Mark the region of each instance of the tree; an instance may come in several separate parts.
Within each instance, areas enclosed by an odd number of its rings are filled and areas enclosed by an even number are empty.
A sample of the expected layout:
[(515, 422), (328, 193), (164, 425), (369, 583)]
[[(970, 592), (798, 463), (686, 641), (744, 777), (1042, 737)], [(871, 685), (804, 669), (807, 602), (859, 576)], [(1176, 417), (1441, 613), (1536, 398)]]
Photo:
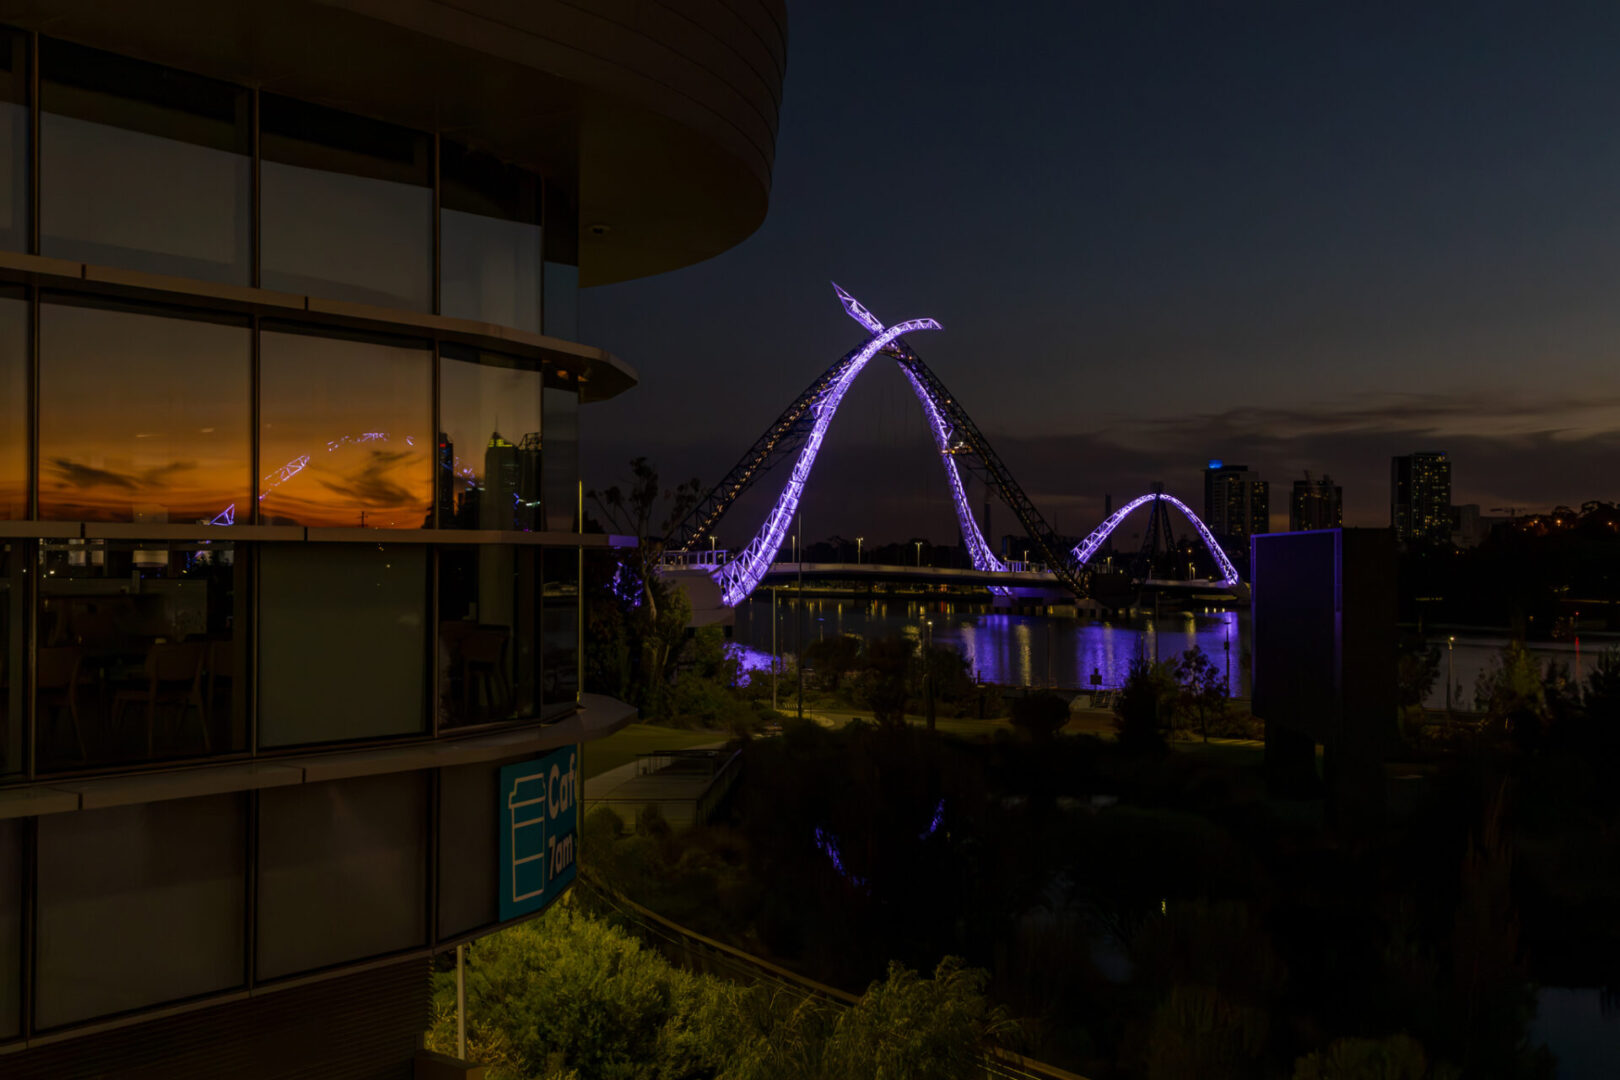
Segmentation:
[(1156, 752), (1166, 749), (1164, 729), (1171, 724), (1179, 691), (1172, 669), (1166, 664), (1156, 664), (1143, 657), (1139, 657), (1131, 663), (1125, 682), (1114, 700), (1115, 726), (1120, 747), (1133, 752)]
[(691, 607), (683, 592), (663, 586), (655, 571), (663, 553), (663, 537), (684, 517), (699, 497), (699, 484), (695, 477), (669, 490), (661, 489), (657, 472), (643, 456), (630, 462), (633, 479), (627, 491), (616, 486), (585, 494), (607, 525), (616, 532), (638, 538), (636, 547), (619, 551), (617, 564), (593, 588), (587, 604), (588, 635), (586, 669), (594, 685), (617, 690), (637, 705), (655, 715), (666, 715), (669, 708), (667, 678), (668, 667), (684, 637)]
[(827, 689), (836, 692), (845, 673), (856, 670), (862, 660), (862, 640), (858, 635), (840, 634), (808, 643), (804, 651), (804, 664), (815, 672), (818, 678)]
[[(632, 481), (627, 492), (615, 485), (603, 491), (591, 490), (585, 496), (615, 532), (637, 538), (637, 546), (621, 556), (621, 564), (631, 570), (655, 619), (658, 598), (652, 584), (655, 570), (663, 554), (665, 537), (685, 517), (701, 496), (699, 481), (695, 477), (670, 489), (661, 489), (657, 472), (645, 457), (635, 457), (630, 463)], [(658, 515), (661, 503), (665, 511)]]
[(1404, 639), (1397, 646), (1397, 680), (1400, 705), (1404, 707), (1420, 707), (1438, 678), (1440, 667), (1440, 651), (1437, 646), (1428, 645), (1420, 638)]
[(908, 682), (915, 646), (912, 641), (902, 636), (896, 635), (868, 641), (862, 676), (861, 696), (879, 723), (903, 723), (907, 698)]
[(983, 1053), (987, 1039), (1010, 1026), (1003, 1012), (991, 1006), (985, 995), (988, 973), (967, 967), (955, 956), (941, 959), (931, 979), (892, 962), (884, 980), (873, 983), (854, 1006), (840, 1016), (825, 1048), (818, 1077), (911, 1077), (944, 1080), (984, 1076)]
[(1547, 716), (1546, 693), (1541, 671), (1521, 640), (1512, 640), (1477, 678), (1475, 694), (1476, 708), (1482, 713), (1485, 724), (1492, 730), (1504, 732), (1523, 748), (1530, 749), (1538, 745)]
[(1225, 715), (1228, 696), (1228, 690), (1223, 673), (1199, 646), (1185, 652), (1176, 664), (1175, 672), (1180, 685), (1178, 706), (1197, 718), (1204, 741), (1209, 741), (1209, 719)]
[(1382, 1038), (1344, 1038), (1334, 1040), (1325, 1051), (1314, 1052), (1296, 1061), (1292, 1080), (1352, 1080), (1363, 1077), (1378, 1080), (1422, 1080), (1431, 1075), (1421, 1043), (1405, 1033)]

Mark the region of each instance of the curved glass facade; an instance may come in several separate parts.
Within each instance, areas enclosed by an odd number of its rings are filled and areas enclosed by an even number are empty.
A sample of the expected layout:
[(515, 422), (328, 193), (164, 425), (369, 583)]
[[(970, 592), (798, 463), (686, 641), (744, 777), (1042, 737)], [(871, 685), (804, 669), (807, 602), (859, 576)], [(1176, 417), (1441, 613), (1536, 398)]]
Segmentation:
[[(552, 364), (538, 335), (572, 332), (577, 216), (541, 177), (436, 136), (58, 41), (0, 30), (0, 247), (85, 264), (82, 274), (0, 283), (0, 781), (94, 773), (175, 760), (275, 757), (321, 747), (406, 741), (563, 715), (577, 706), (579, 650), (578, 426), (581, 377)], [(468, 342), (518, 340), (509, 351)]]
[(502, 766), (604, 733), (628, 714), (581, 702), (581, 551), (607, 539), (580, 535), (579, 437), (581, 396), (614, 394), (633, 378), (611, 361), (548, 339), (575, 336), (578, 226), (569, 148), (549, 148), (547, 177), (441, 135), (0, 26), (0, 433), (0, 981), (0, 1059), (28, 1062), (35, 1041), (76, 1040), (108, 1019), (145, 1025), (155, 1012), (209, 1008), (275, 982), (317, 980), (439, 949), (502, 920), (496, 893), (498, 779)]

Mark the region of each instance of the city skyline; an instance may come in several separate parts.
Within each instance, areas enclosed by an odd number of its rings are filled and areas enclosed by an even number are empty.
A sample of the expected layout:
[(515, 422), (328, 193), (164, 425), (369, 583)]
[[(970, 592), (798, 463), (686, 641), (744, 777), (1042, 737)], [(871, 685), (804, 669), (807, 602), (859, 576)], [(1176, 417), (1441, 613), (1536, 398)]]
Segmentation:
[[(1620, 30), (1614, 11), (1565, 9), (1558, 21), (1504, 11), (1485, 21), (1424, 12), (1065, 8), (1007, 12), (987, 46), (981, 21), (957, 10), (914, 25), (896, 10), (827, 5), (796, 18), (771, 214), (760, 232), (724, 256), (663, 277), (586, 291), (582, 328), (638, 369), (647, 391), (593, 412), (587, 484), (615, 483), (630, 456), (647, 455), (669, 479), (717, 480), (778, 410), (857, 338), (825, 301), (825, 281), (835, 278), (888, 319), (933, 314), (946, 329), (918, 347), (977, 420), (1044, 513), (1087, 527), (1101, 518), (1104, 495), (1127, 498), (1156, 482), (1196, 500), (1197, 464), (1213, 455), (1246, 462), (1269, 478), (1328, 472), (1344, 486), (1346, 525), (1387, 525), (1387, 458), (1424, 446), (1445, 446), (1457, 461), (1456, 500), (1486, 508), (1602, 499), (1620, 454), (1620, 400), (1586, 392), (1607, 368), (1620, 323), (1606, 296), (1619, 269), (1608, 193), (1620, 179), (1620, 159), (1601, 119), (1620, 98), (1606, 58)], [(943, 484), (931, 484), (926, 507), (870, 484), (879, 468), (905, 471), (917, 457), (861, 418), (864, 385), (853, 392), (818, 469), (837, 502), (808, 493), (806, 511), (827, 527), (903, 531), (913, 518), (942, 540), (952, 526)], [(854, 62), (844, 45), (851, 24), (909, 41), (904, 76)], [(841, 150), (855, 121), (885, 139), (883, 153)]]

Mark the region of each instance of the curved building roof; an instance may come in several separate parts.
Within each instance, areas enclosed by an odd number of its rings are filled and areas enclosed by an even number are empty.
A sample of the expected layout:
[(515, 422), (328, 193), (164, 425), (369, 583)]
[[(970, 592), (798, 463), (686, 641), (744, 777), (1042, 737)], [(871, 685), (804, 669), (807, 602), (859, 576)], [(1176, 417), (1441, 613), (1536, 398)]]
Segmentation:
[(544, 174), (575, 192), (579, 208), (581, 284), (611, 283), (689, 265), (732, 247), (759, 226), (766, 212), (786, 55), (786, 16), (784, 0), (588, 0), (286, 0), (254, 3), (211, 0), (148, 0), (139, 4), (111, 4), (101, 0), (0, 0), (0, 21), (87, 45), (442, 134)]

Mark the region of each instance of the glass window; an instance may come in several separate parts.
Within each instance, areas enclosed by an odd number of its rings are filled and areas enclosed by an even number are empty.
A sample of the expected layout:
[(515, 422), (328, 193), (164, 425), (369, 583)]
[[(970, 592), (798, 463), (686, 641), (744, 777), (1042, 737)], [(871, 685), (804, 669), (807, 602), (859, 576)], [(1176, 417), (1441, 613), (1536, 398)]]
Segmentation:
[(20, 772), (23, 766), (23, 728), (26, 722), (25, 681), (25, 629), (28, 624), (27, 570), (29, 555), (26, 540), (0, 540), (0, 774)]
[(579, 401), (577, 389), (571, 384), (560, 384), (549, 378), (543, 395), (542, 498), (546, 531), (573, 531), (577, 530), (579, 501)]
[(42, 519), (165, 522), (232, 522), (250, 502), (251, 336), (246, 323), (160, 316), (146, 311), (54, 302), (41, 304), (39, 403), (40, 515)]
[(28, 85), (28, 35), (18, 31), (0, 29), (0, 248), (17, 251), (28, 251), (31, 239), (29, 216), (30, 175)]
[(439, 846), (438, 935), (441, 940), (496, 923), (499, 919), (498, 893), (499, 869), (499, 765), (482, 763), (441, 769), (439, 773)]
[(257, 971), (262, 978), (275, 978), (427, 944), (427, 775), (415, 771), (266, 790), (260, 794)]
[(251, 282), (251, 98), (247, 89), (52, 39), (40, 40), (41, 70), (41, 247), (46, 256), (243, 285)]
[(49, 1028), (239, 986), (244, 982), (245, 798), (230, 794), (42, 816), (38, 821), (38, 921), (34, 1011), (37, 1027)]
[(261, 335), (260, 515), (263, 522), (307, 525), (419, 529), (431, 524), (432, 496), (430, 458), (432, 360), (430, 350), (414, 346), (268, 330)]
[(30, 363), (28, 340), (28, 305), (19, 292), (0, 290), (0, 520), (15, 520), (28, 518), (28, 370)]
[(546, 186), (545, 225), (545, 263), (543, 273), (544, 334), (572, 341), (578, 338), (577, 313), (578, 273), (578, 216), (571, 197), (555, 183)]
[(271, 747), (420, 733), (425, 727), (427, 620), (427, 549), (419, 546), (324, 545), (266, 545), (261, 549), (259, 631), (259, 745)]
[(541, 276), (542, 270), (540, 178), (534, 174), (448, 142), (441, 143), (440, 273), (440, 310), (444, 315), (493, 323), (536, 332), (541, 331)]
[(439, 527), (530, 531), (543, 526), (538, 520), (541, 500), (541, 422), (543, 378), (540, 372), (498, 354), (444, 351), (441, 355), (440, 435), (437, 490)]
[[(20, 819), (0, 820), (0, 1041), (19, 1035), (21, 1028), (22, 915), (24, 899), (23, 892), (23, 823)], [(494, 880), (493, 861), (491, 863), (491, 884)], [(489, 835), (494, 836), (496, 830), (492, 827)]]
[(238, 752), (246, 748), (245, 700), (246, 638), (239, 631), (247, 570), (233, 543), (87, 540), (39, 540), (39, 617), (35, 670), (37, 756), (41, 770), (50, 771), (124, 762)]
[(548, 262), (544, 267), (545, 334), (570, 341), (578, 341), (578, 287), (579, 272), (576, 266)]
[(576, 704), (579, 687), (578, 675), (579, 653), (579, 550), (575, 548), (546, 548), (544, 553), (543, 620), (543, 648), (544, 702), (547, 707)]
[(261, 283), (264, 287), (325, 298), (428, 311), (432, 302), (432, 213), (431, 140), (422, 133), (273, 95), (261, 95)]
[(441, 726), (481, 723), (537, 715), (540, 654), (537, 603), (540, 597), (540, 548), (499, 545), (441, 547), (439, 567), (439, 616), (438, 653)]

